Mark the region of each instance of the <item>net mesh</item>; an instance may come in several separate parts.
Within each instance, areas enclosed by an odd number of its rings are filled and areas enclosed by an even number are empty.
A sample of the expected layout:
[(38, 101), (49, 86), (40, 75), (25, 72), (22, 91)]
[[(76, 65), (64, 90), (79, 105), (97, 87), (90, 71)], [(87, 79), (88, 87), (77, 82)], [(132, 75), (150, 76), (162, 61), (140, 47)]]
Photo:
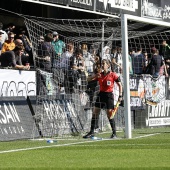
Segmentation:
[[(37, 69), (37, 76), (39, 89), (38, 89), (36, 113), (37, 124), (41, 129), (43, 136), (50, 136), (71, 134), (76, 134), (88, 131), (90, 127), (92, 112), (92, 108), (98, 92), (99, 88), (95, 81), (89, 89), (86, 77), (85, 79), (82, 75), (70, 87), (70, 78), (74, 79), (68, 72), (66, 68), (62, 69), (57, 67), (57, 66), (48, 72), (38, 66), (42, 61), (37, 58), (38, 52), (38, 48), (40, 41), (40, 36), (44, 36), (49, 32), (57, 31), (59, 34), (59, 38), (63, 41), (65, 45), (62, 50), (63, 55), (68, 50), (67, 45), (72, 41), (75, 49), (80, 48), (83, 43), (87, 44), (89, 53), (92, 55), (93, 50), (97, 51), (97, 55), (101, 55), (103, 53), (104, 47), (107, 46), (111, 49), (117, 47), (121, 47), (121, 29), (120, 18), (117, 19), (113, 18), (98, 19), (94, 20), (88, 19), (79, 20), (67, 19), (39, 18), (30, 16), (24, 16), (25, 22), (33, 47), (34, 62)], [(139, 46), (145, 51), (151, 54), (151, 47), (161, 48), (163, 40), (169, 40), (169, 30), (163, 26), (155, 26), (133, 21), (128, 21), (128, 34), (129, 48), (133, 49), (136, 51)], [(118, 112), (115, 117), (117, 129), (122, 130), (125, 126), (124, 113), (123, 107), (120, 106)], [(106, 115), (102, 111), (100, 115), (100, 120), (99, 127), (102, 131), (110, 129)], [(119, 94), (117, 85), (114, 86), (115, 103), (117, 102), (118, 94)], [(57, 63), (61, 63), (61, 58), (58, 57), (54, 59)], [(134, 120), (135, 114), (132, 114), (132, 126), (134, 127)], [(123, 79), (122, 72), (118, 72), (120, 76), (123, 84)], [(137, 111), (141, 113), (143, 111)]]

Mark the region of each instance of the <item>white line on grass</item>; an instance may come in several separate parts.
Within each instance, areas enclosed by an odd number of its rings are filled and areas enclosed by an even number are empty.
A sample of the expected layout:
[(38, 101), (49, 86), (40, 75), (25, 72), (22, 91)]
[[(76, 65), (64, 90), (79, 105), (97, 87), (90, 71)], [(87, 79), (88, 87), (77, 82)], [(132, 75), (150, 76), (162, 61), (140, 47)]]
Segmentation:
[[(115, 144), (107, 144), (107, 146), (118, 146), (116, 147), (121, 146), (165, 146), (170, 145), (170, 143), (164, 143), (160, 144), (162, 143), (156, 144), (128, 144), (122, 143), (124, 144), (115, 143), (117, 144), (113, 143)], [(92, 147), (97, 146), (101, 147), (101, 145), (94, 144), (92, 145), (79, 145), (75, 147), (83, 147), (81, 146), (87, 147), (85, 146)], [(73, 146), (72, 144), (71, 146)]]
[[(12, 150), (0, 151), (0, 154), (5, 153), (9, 153), (22, 151), (33, 150), (47, 148), (55, 147), (64, 146), (69, 146), (78, 144), (87, 143), (94, 142), (94, 140), (92, 141), (87, 141), (72, 143), (64, 144), (56, 145), (58, 144), (54, 145), (49, 144), (49, 146), (44, 146), (36, 147), (28, 148), (16, 149)], [(103, 140), (95, 140), (95, 142), (101, 141)], [(108, 140), (110, 140), (109, 138)]]
[[(44, 146), (36, 147), (28, 148), (16, 149), (12, 150), (0, 151), (0, 154), (7, 153), (17, 152), (22, 151), (33, 150), (47, 148), (55, 147), (64, 146), (69, 146), (79, 144), (94, 142), (105, 141), (109, 140), (113, 140), (114, 139), (108, 139), (104, 138), (100, 140), (86, 141), (79, 142), (73, 143), (63, 144), (57, 145), (59, 144), (53, 145), (48, 144), (50, 145), (48, 146)], [(142, 138), (144, 137), (153, 136), (161, 133), (154, 133), (156, 134), (152, 134), (136, 137), (132, 139)], [(116, 139), (115, 140), (119, 139), (118, 140), (122, 139), (120, 138), (118, 138)]]
[(135, 137), (132, 139), (135, 139), (147, 137), (157, 135), (161, 133), (153, 133), (155, 134), (150, 134), (142, 136)]

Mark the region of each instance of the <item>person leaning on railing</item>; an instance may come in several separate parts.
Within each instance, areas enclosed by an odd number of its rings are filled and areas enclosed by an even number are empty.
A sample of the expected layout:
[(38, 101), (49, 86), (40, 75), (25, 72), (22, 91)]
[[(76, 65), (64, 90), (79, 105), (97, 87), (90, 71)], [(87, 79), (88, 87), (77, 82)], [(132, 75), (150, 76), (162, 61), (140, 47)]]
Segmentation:
[(29, 70), (30, 68), (30, 66), (28, 65), (24, 66), (23, 64), (22, 66), (22, 62), (21, 57), (24, 51), (24, 46), (22, 45), (18, 45), (20, 46), (16, 46), (14, 49), (14, 50), (9, 51), (2, 53), (0, 57), (1, 67), (3, 69), (12, 69), (25, 70)]

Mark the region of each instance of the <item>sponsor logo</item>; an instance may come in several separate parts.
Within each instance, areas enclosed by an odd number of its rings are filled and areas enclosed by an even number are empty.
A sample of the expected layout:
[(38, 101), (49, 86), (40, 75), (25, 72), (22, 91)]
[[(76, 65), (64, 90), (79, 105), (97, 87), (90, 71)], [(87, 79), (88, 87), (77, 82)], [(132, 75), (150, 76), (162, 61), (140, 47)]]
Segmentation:
[(163, 8), (162, 7), (158, 7), (156, 4), (148, 2), (148, 0), (143, 0), (141, 11), (142, 11), (142, 16), (145, 16), (157, 18), (162, 18), (162, 14)]
[(103, 0), (105, 10), (106, 10), (108, 2), (108, 0)]
[(141, 15), (145, 17), (148, 17), (156, 19), (161, 19), (165, 20), (166, 19), (170, 19), (170, 6), (168, 5), (163, 6), (165, 7), (160, 7), (157, 5), (153, 3), (149, 2), (149, 0), (143, 0), (142, 6), (141, 9)]
[(4, 113), (1, 109), (1, 104), (0, 107), (0, 124), (9, 124), (10, 122), (17, 123), (15, 122), (20, 122), (20, 119), (15, 107), (13, 103), (12, 104), (11, 106), (10, 102), (8, 106), (4, 103)]
[(1, 97), (18, 96), (27, 96), (27, 95), (31, 96), (35, 96), (36, 94), (36, 81), (35, 72), (33, 71), (28, 71), (30, 72), (24, 71), (12, 70), (0, 69), (1, 70), (0, 85), (0, 95)]
[(162, 125), (166, 126), (164, 125), (170, 125), (170, 117), (166, 118), (157, 118), (153, 119), (153, 118), (148, 120), (148, 125), (151, 126), (164, 126)]
[(155, 126), (170, 125), (170, 101), (168, 100), (165, 101), (161, 103), (156, 106), (149, 106), (148, 104), (148, 119), (146, 119), (146, 125), (151, 126)]
[(22, 126), (8, 126), (6, 127), (0, 127), (0, 136), (2, 134), (3, 135), (18, 134), (24, 134), (25, 132)]
[(99, 2), (103, 2), (104, 8), (106, 11), (107, 9), (107, 7), (109, 3), (112, 8), (117, 8), (129, 11), (131, 11), (135, 12), (136, 9), (138, 9), (138, 1), (136, 0), (99, 0)]
[(12, 103), (11, 105), (10, 102), (7, 106), (4, 102), (3, 110), (1, 104), (0, 106), (0, 135), (17, 134), (25, 133), (24, 129), (20, 123), (21, 121), (14, 104)]
[(157, 106), (148, 106), (148, 116), (151, 118), (167, 117), (170, 117), (170, 101), (168, 100), (167, 100), (163, 102), (158, 104)]
[(92, 6), (92, 0), (71, 0), (71, 2), (76, 3), (82, 4), (83, 5)]

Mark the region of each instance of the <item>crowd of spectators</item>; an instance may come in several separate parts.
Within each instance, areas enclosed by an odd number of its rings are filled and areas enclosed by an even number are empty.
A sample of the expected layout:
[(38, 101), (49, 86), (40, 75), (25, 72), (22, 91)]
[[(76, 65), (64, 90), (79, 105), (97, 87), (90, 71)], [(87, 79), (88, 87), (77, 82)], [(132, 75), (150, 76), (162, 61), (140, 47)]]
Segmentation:
[[(89, 44), (83, 43), (80, 45), (75, 47), (75, 43), (71, 41), (67, 42), (60, 40), (60, 35), (56, 31), (48, 33), (39, 37), (37, 49), (36, 49), (34, 61), (33, 62), (32, 49), (32, 45), (27, 35), (25, 30), (19, 28), (19, 32), (16, 35), (15, 30), (15, 25), (11, 23), (7, 28), (3, 30), (3, 25), (4, 24), (0, 23), (0, 55), (1, 68), (11, 68), (29, 70), (30, 66), (26, 63), (30, 63), (36, 67), (41, 69), (47, 72), (54, 73), (55, 80), (57, 81), (61, 90), (64, 86), (66, 92), (73, 92), (76, 85), (79, 90), (85, 91), (91, 86), (88, 83), (88, 77), (95, 73), (101, 71), (101, 60), (106, 59), (111, 63), (111, 71), (121, 74), (123, 73), (123, 61), (122, 50), (121, 46), (112, 48), (108, 46), (103, 47), (102, 50), (87, 45)], [(164, 75), (169, 78), (170, 72), (170, 47), (166, 41), (162, 41), (162, 46), (161, 53), (155, 46), (151, 47), (151, 52), (148, 57), (148, 51), (143, 51), (141, 47), (137, 47), (137, 50), (130, 49), (128, 54), (129, 68), (129, 74), (134, 75), (147, 74), (151, 74), (155, 79), (160, 75)]]
[(30, 70), (30, 64), (27, 64), (33, 61), (31, 47), (32, 49), (31, 44), (28, 38), (25, 34), (25, 31), (21, 28), (18, 29), (18, 33), (15, 33), (15, 25), (11, 23), (9, 24), (8, 24), (7, 28), (3, 30), (3, 23), (0, 22), (0, 65), (1, 69), (13, 69), (26, 70)]
[[(166, 75), (164, 76), (169, 77), (170, 73), (169, 67), (170, 61), (170, 48), (167, 48), (166, 50), (167, 56), (164, 55), (164, 40), (162, 43), (163, 48), (162, 49), (161, 55), (159, 52), (159, 50), (152, 46), (150, 50), (151, 52), (149, 56), (147, 51), (143, 51), (141, 47), (137, 47), (136, 51), (132, 49), (129, 50), (129, 56), (128, 54), (129, 64), (129, 74), (134, 75), (149, 74), (156, 78), (161, 75)], [(119, 47), (112, 50), (112, 57), (113, 71), (115, 71), (118, 73), (122, 73), (123, 69), (122, 58), (122, 51), (120, 47)], [(165, 46), (169, 47), (168, 44)]]

